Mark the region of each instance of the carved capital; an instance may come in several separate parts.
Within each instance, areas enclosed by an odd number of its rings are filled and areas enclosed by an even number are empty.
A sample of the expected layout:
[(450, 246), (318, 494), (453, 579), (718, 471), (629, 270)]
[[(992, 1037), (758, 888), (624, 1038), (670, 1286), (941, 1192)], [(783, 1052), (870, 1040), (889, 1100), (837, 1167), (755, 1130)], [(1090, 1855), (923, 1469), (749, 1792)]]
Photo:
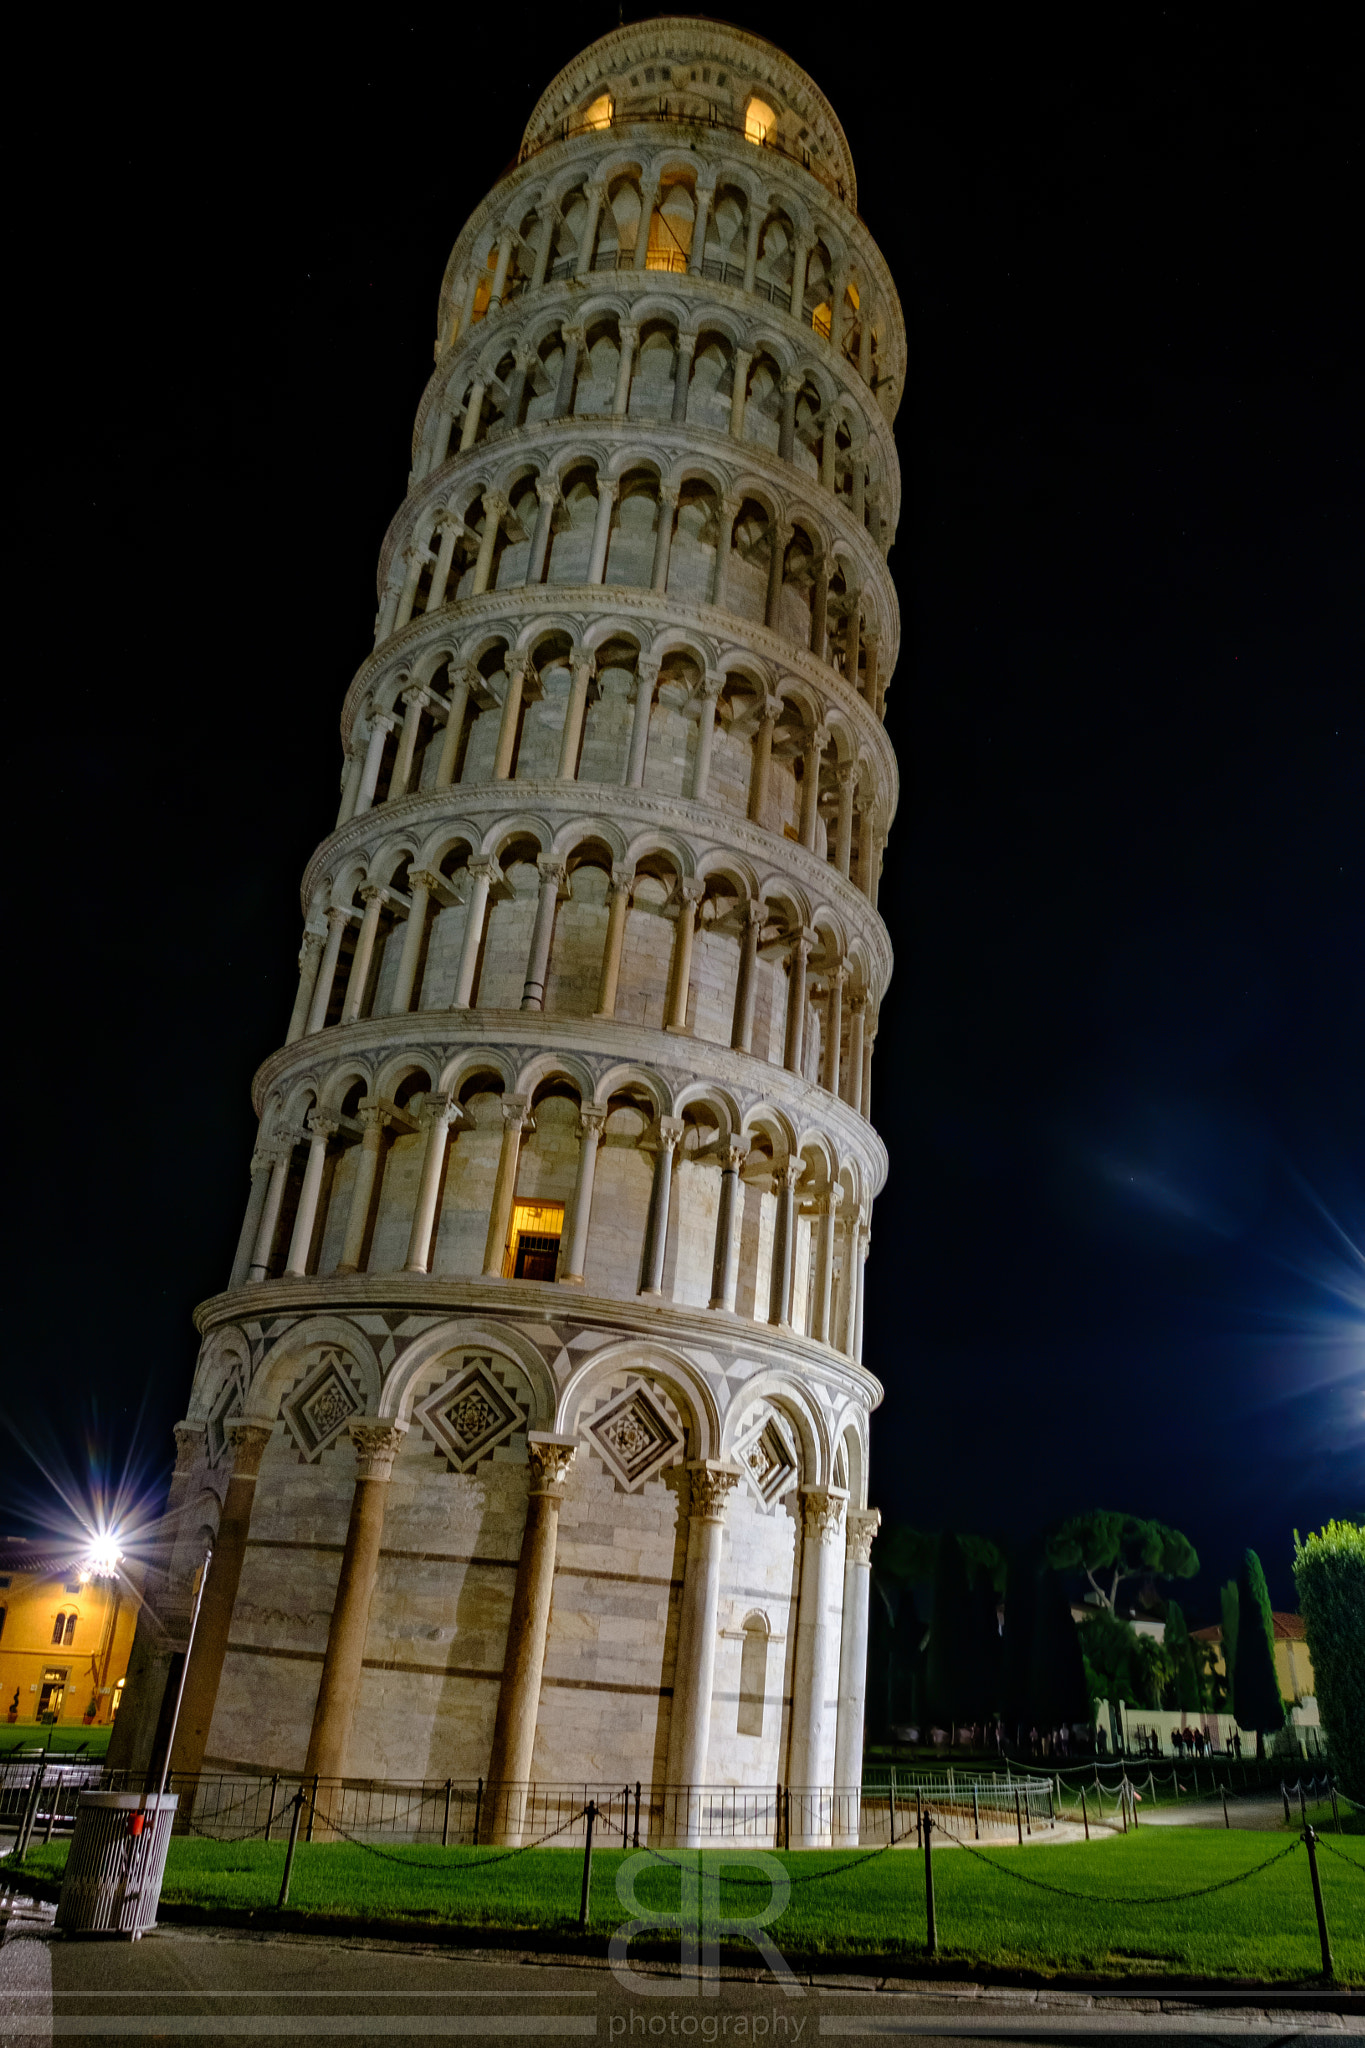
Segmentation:
[(486, 515), (500, 521), (511, 509), (509, 500), (500, 493), (493, 491), (485, 491), (483, 495), (483, 504)]
[(690, 1485), (690, 1514), (692, 1519), (721, 1523), (725, 1521), (730, 1494), (743, 1475), (737, 1466), (714, 1460), (689, 1461), (687, 1468)]
[(321, 1116), (314, 1112), (310, 1112), (305, 1120), (305, 1127), (310, 1137), (325, 1142), (335, 1135), (340, 1126), (338, 1121)]
[(495, 857), (486, 855), (471, 857), (467, 863), (467, 871), (471, 877), (492, 882), (501, 879), (501, 869)]
[(565, 1484), (577, 1447), (576, 1440), (546, 1432), (528, 1431), (527, 1452), (531, 1475), (530, 1493), (542, 1495), (556, 1501), (563, 1500)]
[(358, 1109), (357, 1118), (365, 1134), (375, 1133), (376, 1137), (392, 1123), (392, 1114), (389, 1109), (378, 1104), (364, 1103)]
[(629, 896), (635, 886), (636, 876), (634, 869), (627, 869), (613, 866), (611, 873), (610, 890), (612, 894), (624, 894)]
[(577, 1129), (580, 1140), (601, 1138), (608, 1113), (605, 1107), (589, 1106), (580, 1109)]
[(502, 1097), (501, 1110), (504, 1127), (508, 1130), (525, 1128), (530, 1120), (528, 1097), (506, 1096)]
[(271, 1425), (230, 1420), (225, 1426), (224, 1434), (232, 1452), (232, 1476), (254, 1479), (258, 1473), (264, 1452), (272, 1434)]
[(847, 1514), (847, 1558), (849, 1562), (863, 1566), (869, 1565), (872, 1545), (881, 1523), (881, 1513), (877, 1508), (862, 1510), (850, 1508)]
[(176, 1443), (175, 1473), (181, 1475), (193, 1466), (204, 1449), (206, 1437), (206, 1425), (202, 1422), (186, 1420), (175, 1425), (173, 1431)]
[(462, 1112), (454, 1097), (450, 1094), (433, 1092), (427, 1095), (421, 1114), (421, 1123), (424, 1128), (440, 1125), (448, 1125), (461, 1117)]
[(722, 1171), (737, 1172), (747, 1158), (751, 1140), (746, 1136), (728, 1143), (720, 1153)]
[(363, 902), (368, 907), (376, 902), (381, 902), (385, 899), (387, 892), (383, 885), (372, 883), (367, 883), (361, 887), (359, 893)]
[(390, 1477), (394, 1460), (409, 1426), (401, 1421), (383, 1422), (373, 1419), (352, 1419), (346, 1426), (356, 1451), (357, 1479), (386, 1481)]
[(536, 496), (543, 507), (552, 507), (559, 501), (560, 493), (558, 484), (554, 480), (541, 477), (537, 479), (535, 486)]
[(682, 1119), (668, 1116), (658, 1118), (656, 1129), (660, 1149), (667, 1149), (671, 1150), (677, 1146), (683, 1136), (685, 1127)]
[(703, 879), (695, 877), (685, 877), (678, 882), (677, 895), (680, 905), (689, 905), (694, 907), (701, 902), (705, 894), (706, 884)]
[(423, 869), (409, 869), (409, 879), (411, 886), (424, 890), (429, 894), (442, 888), (445, 878), (431, 870)]
[(567, 874), (567, 863), (561, 860), (538, 855), (536, 865), (543, 884), (553, 884), (556, 890), (562, 888)]
[(780, 385), (781, 392), (786, 396), (800, 391), (805, 381), (804, 371), (784, 373)]
[(812, 1488), (802, 1490), (800, 1497), (803, 1517), (803, 1528), (805, 1537), (821, 1544), (834, 1545), (842, 1534), (847, 1495), (843, 1490), (834, 1488)]

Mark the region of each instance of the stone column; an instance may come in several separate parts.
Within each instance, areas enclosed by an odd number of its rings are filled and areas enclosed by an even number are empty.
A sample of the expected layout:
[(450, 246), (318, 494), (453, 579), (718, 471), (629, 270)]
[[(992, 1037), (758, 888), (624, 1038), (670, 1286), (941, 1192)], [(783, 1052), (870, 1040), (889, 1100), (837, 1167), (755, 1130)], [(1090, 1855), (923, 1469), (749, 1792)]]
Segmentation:
[(582, 1107), (578, 1121), (579, 1154), (569, 1227), (557, 1277), (559, 1284), (582, 1285), (589, 1231), (596, 1163), (607, 1114), (606, 1108)]
[(674, 520), (680, 495), (677, 485), (665, 485), (660, 487), (655, 548), (652, 570), (651, 587), (655, 593), (665, 593), (667, 585)]
[(286, 1044), (293, 1044), (304, 1032), (311, 1006), (326, 936), (326, 928), (318, 930), (309, 925), (305, 929), (298, 958), (299, 982), (286, 1036)]
[(816, 567), (812, 598), (810, 647), (817, 660), (823, 663), (828, 660), (828, 617), (829, 571), (827, 558), (821, 556)]
[(633, 257), (633, 269), (640, 273), (646, 269), (652, 217), (658, 198), (658, 179), (642, 190), (642, 201), (638, 235)]
[[(350, 1734), (360, 1687), (371, 1600), (377, 1576), (390, 1475), (408, 1424), (367, 1418), (347, 1424), (356, 1454), (356, 1473), (349, 1521), (304, 1768), (305, 1776), (328, 1780), (346, 1777)], [(321, 1800), (324, 1821), (328, 1802)]]
[(818, 1225), (812, 1335), (816, 1342), (829, 1344), (833, 1306), (834, 1288), (833, 1260), (834, 1253), (835, 1222), (844, 1191), (836, 1184), (828, 1189), (818, 1200)]
[(386, 581), (375, 621), (375, 648), (391, 635), (394, 629), (394, 621), (402, 585)]
[(432, 893), (441, 889), (444, 878), (428, 870), (409, 869), (409, 882), (411, 896), (395, 982), (388, 1005), (388, 1015), (406, 1014), (410, 1010), (425, 936), (429, 905)]
[(770, 522), (769, 535), (771, 546), (765, 606), (765, 623), (769, 630), (778, 630), (785, 561), (785, 551), (791, 536), (791, 528), (785, 521)]
[(747, 1151), (747, 1142), (729, 1144), (721, 1154), (721, 1182), (716, 1225), (711, 1294), (707, 1307), (734, 1313), (738, 1273), (738, 1250), (736, 1228), (738, 1174)]
[(430, 707), (433, 699), (425, 689), (411, 688), (403, 694), (405, 713), (389, 788), (389, 801), (407, 794), (415, 755), (416, 742), (422, 712)]
[(702, 274), (705, 257), (705, 245), (709, 211), (714, 200), (714, 186), (698, 185), (695, 194), (695, 205), (696, 209), (691, 250), (689, 256), (689, 272), (694, 275)]
[(863, 693), (868, 704), (876, 715), (882, 714), (879, 699), (879, 656), (880, 634), (876, 629), (866, 629), (863, 635), (864, 660), (863, 673)]
[[(800, 1496), (803, 1534), (788, 1772), (788, 1782), (792, 1789), (791, 1847), (820, 1847), (830, 1845), (829, 1817), (818, 1794), (833, 1783), (837, 1726), (845, 1491), (833, 1488), (803, 1488)], [(808, 1791), (812, 1798), (797, 1800), (797, 1791)]]
[(590, 179), (584, 187), (587, 212), (577, 256), (576, 275), (581, 278), (590, 272), (592, 268), (600, 212), (605, 189), (603, 183)]
[(697, 750), (695, 759), (692, 797), (695, 802), (705, 802), (708, 796), (717, 702), (725, 681), (724, 673), (710, 670), (706, 675), (700, 695)]
[(312, 1002), (304, 1035), (312, 1035), (323, 1028), (330, 1001), (343, 935), (352, 913), (343, 906), (334, 906), (327, 911), (328, 933), (314, 986)]
[(507, 273), (514, 247), (521, 238), (511, 228), (504, 228), (499, 238), (496, 265), (489, 298), (490, 309), (499, 305), (503, 298)]
[(460, 453), (467, 452), (476, 442), (481, 421), (483, 404), (486, 394), (486, 380), (480, 377), (474, 381), (467, 400), (460, 440)]
[(522, 1011), (543, 1011), (545, 991), (557, 904), (566, 873), (566, 864), (543, 857), (537, 859), (537, 867), (541, 878), (521, 1003)]
[(756, 211), (751, 211), (748, 223), (744, 272), (742, 288), (746, 294), (752, 294), (754, 289), (759, 240), (764, 218)]
[(784, 1054), (784, 1065), (788, 1071), (798, 1075), (802, 1074), (805, 1038), (805, 1014), (807, 998), (807, 959), (814, 941), (814, 934), (802, 929), (792, 936), (787, 963), (788, 983)]
[(828, 974), (826, 1025), (823, 1049), (821, 1085), (829, 1092), (838, 1097), (842, 1043), (842, 993), (847, 970), (842, 963), (835, 966)]
[(534, 535), (529, 555), (525, 581), (528, 586), (537, 586), (543, 583), (551, 536), (553, 515), (559, 496), (558, 486), (553, 479), (537, 479), (535, 488), (539, 507)]
[(763, 810), (766, 804), (771, 766), (772, 741), (776, 721), (782, 707), (780, 699), (767, 697), (753, 743), (747, 813), (749, 821), (761, 824)]
[(844, 1087), (844, 1099), (857, 1114), (861, 1109), (862, 1075), (864, 1052), (864, 1032), (867, 998), (865, 993), (860, 993), (852, 998), (850, 1025), (850, 1048)]
[(612, 405), (613, 416), (624, 417), (628, 414), (630, 390), (633, 377), (635, 352), (639, 342), (639, 329), (630, 324), (622, 323), (619, 329), (619, 358), (617, 378)]
[(444, 606), (455, 547), (465, 531), (463, 521), (458, 515), (448, 512), (442, 516), (440, 524), (440, 540), (425, 612), (429, 615)]
[(731, 1047), (735, 1051), (751, 1052), (757, 987), (757, 962), (760, 939), (766, 916), (766, 904), (761, 901), (751, 901), (745, 904), (742, 914), (743, 924), (733, 1017)]
[(850, 1796), (836, 1803), (833, 1846), (852, 1848), (859, 1846), (859, 1794), (862, 1780), (871, 1548), (882, 1518), (878, 1509), (863, 1510), (848, 1508), (839, 1666), (839, 1696), (836, 1731), (834, 1784)]
[(677, 353), (671, 411), (671, 419), (673, 424), (684, 424), (686, 420), (692, 361), (698, 337), (695, 333), (679, 332), (677, 339)]
[(502, 1103), (503, 1134), (490, 1211), (483, 1266), (483, 1277), (502, 1277), (514, 1200), (522, 1132), (530, 1126), (529, 1103), (525, 1097), (505, 1096)]
[(848, 605), (844, 641), (843, 668), (844, 680), (855, 692), (858, 688), (859, 640), (861, 621), (861, 591), (855, 588), (848, 590)]
[(393, 713), (383, 712), (374, 715), (370, 722), (370, 733), (357, 801), (355, 815), (363, 815), (371, 809), (378, 780), (385, 742), (397, 722)]
[(639, 1291), (642, 1295), (661, 1296), (666, 1251), (671, 1191), (673, 1153), (682, 1136), (684, 1127), (681, 1119), (665, 1116), (658, 1119), (657, 1133), (658, 1141), (646, 1225), (642, 1264), (642, 1281)]
[(738, 442), (744, 439), (744, 424), (747, 399), (747, 376), (752, 363), (752, 351), (737, 347), (733, 352), (733, 379), (731, 413), (729, 428), (731, 437)]
[(800, 844), (808, 850), (814, 850), (818, 817), (820, 772), (825, 748), (829, 739), (828, 728), (818, 724), (808, 736), (804, 750), (799, 826)]
[(489, 1767), (484, 1840), (496, 1843), (516, 1844), (522, 1832), (522, 1810), (517, 1791), (530, 1780), (554, 1574), (559, 1510), (576, 1445), (573, 1438), (530, 1430), (527, 1437), (530, 1480), (527, 1513), (517, 1571)]
[(724, 1528), (729, 1495), (742, 1476), (737, 1467), (708, 1459), (688, 1463), (690, 1490), (687, 1546), (679, 1619), (667, 1761), (667, 1784), (676, 1793), (686, 1787), (689, 1797), (676, 1799), (665, 1835), (665, 1847), (698, 1843), (699, 1803), (691, 1791), (706, 1784)]
[(789, 1159), (775, 1172), (774, 1181), (777, 1204), (771, 1256), (770, 1280), (769, 1323), (777, 1328), (790, 1329), (796, 1242), (795, 1186), (802, 1170), (801, 1159)]
[(557, 419), (572, 417), (583, 336), (583, 329), (567, 326), (561, 330), (563, 350), (553, 416)]
[(426, 1131), (426, 1140), (404, 1271), (426, 1274), (430, 1269), (431, 1244), (442, 1173), (445, 1164), (449, 1127), (462, 1113), (450, 1094), (433, 1093), (428, 1096), (420, 1120)]
[(559, 780), (576, 780), (590, 683), (595, 671), (595, 660), (592, 655), (579, 651), (573, 656), (570, 691), (567, 703), (557, 774)]
[(508, 501), (497, 493), (485, 491), (483, 498), (485, 519), (476, 560), (471, 595), (480, 595), (488, 589), (493, 563), (493, 557), (503, 520), (510, 509)]
[(203, 1765), (235, 1604), (261, 1460), (271, 1434), (271, 1425), (234, 1421), (226, 1424), (225, 1434), (232, 1451), (232, 1465), (185, 1682), (171, 1761), (173, 1773), (197, 1773)]
[(781, 381), (781, 411), (779, 431), (779, 458), (791, 463), (794, 459), (796, 416), (796, 400), (804, 382), (804, 374), (798, 372), (785, 374)]
[(861, 527), (865, 525), (866, 507), (866, 464), (864, 454), (860, 450), (855, 453), (852, 468), (852, 511), (855, 522)]
[(844, 761), (837, 764), (835, 773), (838, 793), (835, 862), (841, 875), (846, 879), (850, 877), (852, 840), (853, 796), (858, 764), (853, 761)]
[(633, 719), (623, 786), (639, 788), (643, 783), (648, 744), (650, 716), (659, 673), (658, 664), (641, 657), (637, 662)]
[(669, 987), (666, 1005), (665, 1030), (674, 1033), (687, 1033), (687, 1013), (690, 990), (692, 950), (698, 912), (704, 893), (704, 883), (688, 877), (679, 886), (679, 903)]
[(870, 386), (872, 381), (872, 357), (873, 307), (864, 281), (859, 311), (860, 317), (859, 372), (864, 382)]
[(250, 1271), (252, 1254), (258, 1237), (275, 1156), (273, 1149), (259, 1144), (252, 1154), (250, 1170), (250, 1192), (228, 1285), (231, 1290), (246, 1283)]
[(453, 783), (466, 719), (472, 679), (468, 668), (450, 677), (450, 702), (435, 782), (437, 788), (448, 787)]
[(512, 376), (506, 388), (506, 398), (501, 423), (503, 433), (515, 433), (520, 423), (520, 413), (526, 382), (533, 356), (519, 353), (515, 358)]
[(306, 1275), (316, 1222), (320, 1191), (328, 1143), (339, 1127), (337, 1123), (310, 1112), (307, 1121), (309, 1148), (285, 1270), (286, 1277), (302, 1277)]
[(621, 960), (630, 901), (635, 879), (634, 873), (613, 869), (609, 893), (608, 920), (595, 1017), (609, 1018), (614, 1016)]
[(470, 859), (467, 866), (470, 882), (466, 921), (451, 1008), (470, 1008), (474, 981), (482, 942), (490, 886), (496, 871), (496, 864), (492, 857), (482, 856)]
[(586, 580), (589, 585), (600, 585), (604, 579), (608, 553), (612, 512), (618, 488), (615, 479), (598, 477), (597, 503), (591, 548)]
[(731, 556), (735, 550), (735, 524), (742, 501), (737, 498), (722, 498), (716, 529), (716, 571), (709, 600), (721, 611), (729, 600), (729, 585), (731, 581)]
[(394, 620), (393, 631), (398, 631), (410, 621), (423, 566), (431, 559), (429, 552), (415, 541), (403, 551), (403, 559), (406, 565), (404, 580), (400, 592)]
[(873, 806), (870, 799), (865, 799), (859, 810), (858, 856), (859, 860), (859, 886), (863, 893), (871, 899), (873, 888), (872, 874), (874, 825)]
[(841, 1304), (843, 1327), (839, 1336), (838, 1348), (848, 1357), (856, 1356), (858, 1304), (858, 1291), (860, 1268), (860, 1218), (856, 1211), (849, 1216), (845, 1237), (844, 1281)]
[(511, 778), (523, 697), (527, 658), (523, 655), (511, 656), (507, 666), (507, 685), (502, 702), (499, 729), (491, 778), (496, 781)]
[(837, 259), (830, 303), (831, 307), (830, 345), (836, 353), (842, 353), (843, 337), (845, 326), (845, 304), (849, 274), (849, 259), (846, 254)]
[(380, 915), (385, 907), (386, 891), (381, 885), (367, 884), (359, 891), (365, 906), (353, 954), (339, 1022), (345, 1024), (355, 1021), (361, 1014), (372, 963)]
[(812, 244), (808, 236), (799, 234), (794, 253), (793, 272), (789, 308), (794, 318), (802, 320), (804, 316), (804, 305), (807, 273)]
[(261, 1283), (268, 1277), (269, 1264), (272, 1257), (292, 1154), (292, 1146), (287, 1136), (276, 1132), (271, 1170), (247, 1278), (249, 1283)]
[(866, 1221), (860, 1223), (857, 1243), (855, 1325), (852, 1353), (855, 1362), (861, 1363), (863, 1351), (863, 1330), (865, 1295), (865, 1266), (870, 1247), (870, 1232)]
[(528, 289), (533, 292), (543, 288), (549, 264), (555, 229), (561, 217), (557, 208), (547, 202), (543, 216), (539, 226), (533, 270)]
[(871, 1066), (877, 1026), (876, 1012), (872, 1010), (869, 998), (869, 1015), (864, 1037), (861, 1095), (859, 1106), (860, 1113), (866, 1120), (871, 1121)]
[(375, 1103), (361, 1104), (358, 1115), (362, 1131), (343, 1246), (336, 1270), (338, 1274), (354, 1273), (361, 1269), (384, 1135), (392, 1119), (389, 1111)]

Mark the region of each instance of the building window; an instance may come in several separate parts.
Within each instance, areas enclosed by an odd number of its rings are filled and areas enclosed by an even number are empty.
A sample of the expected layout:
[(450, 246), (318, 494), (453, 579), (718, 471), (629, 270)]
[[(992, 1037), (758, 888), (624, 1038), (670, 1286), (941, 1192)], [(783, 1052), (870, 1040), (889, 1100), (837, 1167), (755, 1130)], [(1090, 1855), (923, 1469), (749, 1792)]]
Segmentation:
[(63, 1612), (59, 1612), (55, 1620), (51, 1640), (54, 1645), (62, 1644), (67, 1615)]
[(776, 121), (776, 116), (772, 108), (756, 97), (749, 100), (745, 113), (745, 135), (747, 140), (760, 145), (767, 142)]
[(72, 1611), (66, 1618), (63, 1640), (63, 1646), (71, 1646), (73, 1642), (77, 1620), (77, 1615)]
[(610, 93), (603, 93), (587, 109), (584, 116), (584, 126), (590, 130), (601, 130), (611, 127), (614, 115), (614, 104)]
[(555, 1280), (565, 1206), (561, 1203), (540, 1203), (516, 1202), (514, 1208), (508, 1248), (504, 1264), (504, 1277), (522, 1279), (550, 1281)]
[(762, 1737), (763, 1732), (766, 1692), (768, 1646), (768, 1632), (763, 1617), (751, 1614), (744, 1623), (741, 1655), (737, 1734)]

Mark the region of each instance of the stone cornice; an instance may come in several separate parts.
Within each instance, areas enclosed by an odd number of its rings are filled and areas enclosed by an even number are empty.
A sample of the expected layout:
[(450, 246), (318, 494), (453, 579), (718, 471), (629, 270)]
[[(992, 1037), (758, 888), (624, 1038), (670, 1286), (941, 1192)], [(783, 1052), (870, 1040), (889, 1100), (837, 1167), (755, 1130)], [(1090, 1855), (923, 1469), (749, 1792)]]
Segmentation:
[(380, 1307), (439, 1315), (465, 1312), (481, 1317), (527, 1318), (559, 1325), (566, 1322), (611, 1333), (652, 1336), (690, 1351), (727, 1355), (738, 1365), (749, 1361), (756, 1372), (776, 1365), (803, 1370), (872, 1410), (880, 1405), (885, 1390), (873, 1374), (844, 1355), (804, 1337), (726, 1313), (668, 1303), (593, 1297), (549, 1283), (403, 1273), (272, 1280), (220, 1293), (198, 1304), (193, 1315), (201, 1337), (224, 1325), (290, 1315)]
[(816, 1129), (832, 1136), (842, 1160), (856, 1159), (865, 1175), (868, 1199), (876, 1198), (886, 1180), (888, 1153), (875, 1126), (830, 1092), (777, 1064), (708, 1040), (611, 1019), (567, 1017), (562, 1014), (476, 1009), (379, 1016), (331, 1026), (279, 1049), (260, 1064), (252, 1080), (252, 1101), (259, 1117), (268, 1095), (288, 1075), (313, 1077), (320, 1085), (337, 1064), (360, 1055), (426, 1054), (438, 1068), (470, 1047), (495, 1047), (516, 1062), (548, 1052), (569, 1053), (577, 1067), (593, 1060), (608, 1068), (636, 1065), (659, 1075), (679, 1090), (700, 1076), (733, 1099), (745, 1115), (761, 1103), (783, 1112), (799, 1135)]
[(560, 618), (575, 614), (594, 619), (603, 614), (651, 616), (659, 627), (697, 631), (723, 651), (752, 652), (778, 672), (804, 682), (836, 704), (879, 761), (879, 794), (884, 795), (888, 828), (898, 806), (899, 780), (895, 753), (883, 724), (834, 669), (764, 626), (710, 606), (688, 606), (652, 592), (608, 586), (559, 586), (541, 585), (469, 596), (432, 614), (422, 613), (374, 649), (356, 672), (343, 703), (341, 721), (342, 747), (349, 747), (356, 713), (375, 680), (393, 663), (423, 650), (426, 642), (488, 620), (515, 615), (524, 623), (538, 612)]
[[(469, 470), (517, 461), (539, 446), (556, 453), (566, 445), (581, 453), (585, 441), (595, 440), (611, 446), (645, 443), (651, 456), (668, 449), (683, 457), (710, 456), (716, 469), (735, 468), (758, 475), (775, 487), (781, 498), (804, 494), (858, 564), (864, 583), (873, 579), (879, 584), (890, 628), (889, 676), (899, 644), (899, 598), (887, 561), (866, 529), (855, 524), (838, 496), (824, 489), (817, 479), (764, 448), (696, 424), (623, 416), (575, 415), (564, 420), (536, 421), (455, 454), (411, 489), (394, 514), (382, 540), (376, 575), (377, 594), (383, 592), (395, 557), (410, 540), (418, 518)], [(556, 586), (532, 585), (531, 590)]]
[(556, 780), (455, 785), (443, 790), (413, 794), (378, 806), (347, 821), (318, 846), (306, 866), (301, 886), (301, 910), (306, 920), (324, 873), (367, 842), (425, 823), (427, 828), (444, 814), (494, 823), (501, 816), (538, 812), (547, 818), (608, 815), (655, 824), (672, 838), (684, 827), (700, 847), (739, 853), (760, 873), (784, 872), (815, 905), (825, 902), (837, 908), (849, 931), (867, 944), (878, 995), (884, 994), (893, 970), (893, 954), (886, 925), (867, 897), (832, 864), (795, 841), (789, 841), (727, 811), (687, 799), (615, 784), (565, 783)]
[[(439, 356), (419, 403), (413, 429), (412, 454), (414, 461), (432, 405), (442, 396), (468, 356), (482, 355), (500, 325), (516, 326), (523, 315), (533, 309), (537, 316), (558, 297), (571, 303), (594, 291), (608, 297), (676, 295), (695, 304), (698, 317), (710, 306), (775, 324), (777, 331), (804, 348), (814, 343), (810, 360), (819, 364), (854, 404), (878, 444), (885, 476), (893, 491), (888, 522), (894, 535), (901, 511), (900, 465), (892, 424), (854, 367), (821, 343), (807, 323), (776, 303), (758, 299), (737, 287), (689, 273), (646, 272), (590, 272), (583, 278), (547, 279), (536, 293), (524, 292), (494, 308)], [(698, 426), (695, 431), (736, 446), (729, 437)]]

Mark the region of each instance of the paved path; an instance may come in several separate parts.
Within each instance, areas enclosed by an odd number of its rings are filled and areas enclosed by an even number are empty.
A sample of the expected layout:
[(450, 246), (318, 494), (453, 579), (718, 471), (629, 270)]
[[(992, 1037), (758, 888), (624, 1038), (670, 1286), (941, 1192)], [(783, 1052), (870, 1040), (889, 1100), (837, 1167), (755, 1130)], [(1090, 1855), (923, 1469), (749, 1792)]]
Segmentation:
[(702, 2048), (807, 2048), (807, 2044), (904, 2035), (934, 2041), (1099, 2042), (1128, 2037), (1149, 2041), (1290, 2042), (1302, 2037), (1365, 2033), (1365, 2017), (1336, 1998), (1297, 1992), (1294, 2010), (1229, 2005), (1225, 1995), (1144, 1998), (1004, 1989), (968, 1983), (927, 1985), (908, 1978), (793, 1977), (783, 1984), (761, 1969), (700, 1982), (657, 1967), (618, 1972), (605, 1965), (367, 1941), (174, 1929), (158, 1930), (136, 1945), (62, 1941), (51, 1932), (50, 1909), (26, 1907), (13, 1918), (0, 1957), (0, 2045), (14, 2045), (207, 2038), (296, 2044), (301, 2038), (362, 2044), (442, 2041), (591, 2041), (607, 2047), (692, 2040)]

